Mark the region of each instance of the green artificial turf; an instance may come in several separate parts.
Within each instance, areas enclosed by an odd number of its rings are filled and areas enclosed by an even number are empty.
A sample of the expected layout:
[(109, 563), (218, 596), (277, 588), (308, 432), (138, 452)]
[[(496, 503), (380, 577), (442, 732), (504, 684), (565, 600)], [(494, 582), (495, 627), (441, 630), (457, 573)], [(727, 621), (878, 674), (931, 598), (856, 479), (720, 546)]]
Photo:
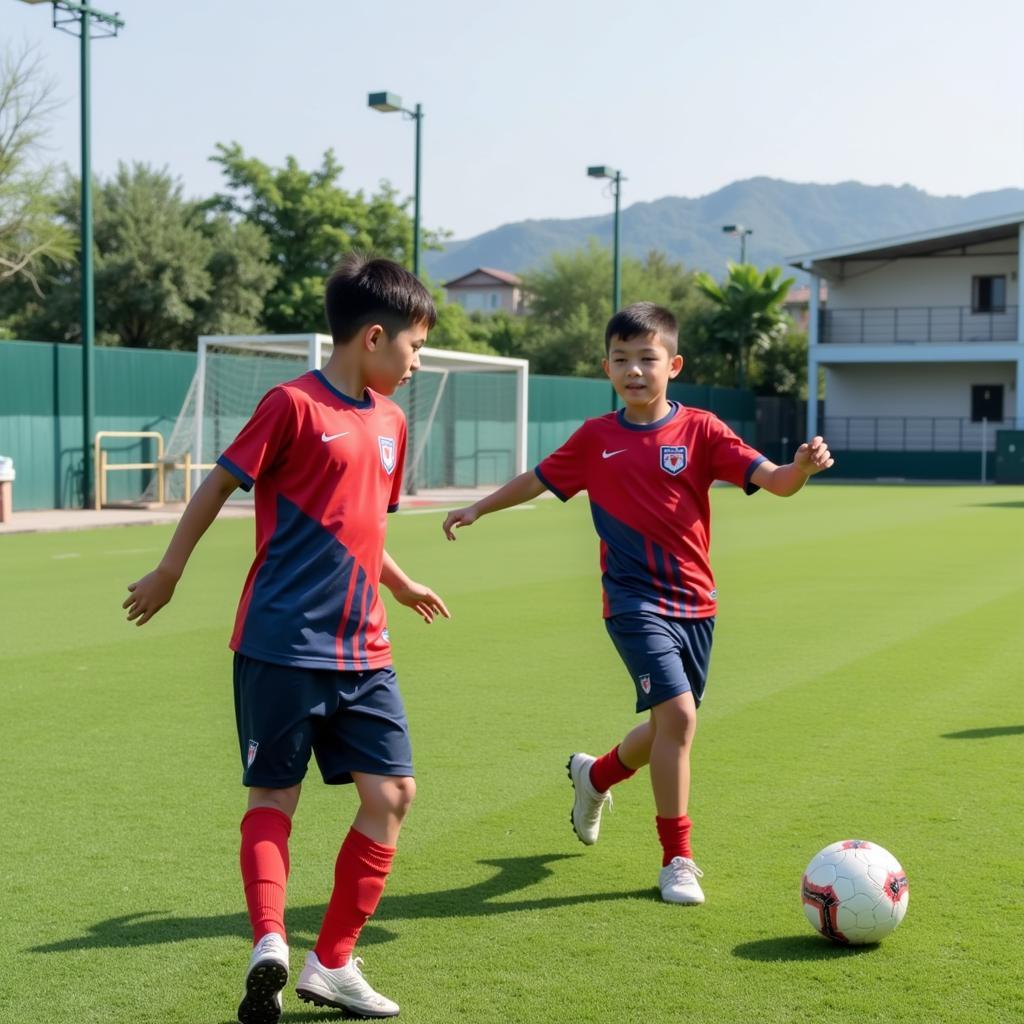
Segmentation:
[[(721, 598), (712, 671), (694, 750), (693, 839), (709, 902), (699, 909), (662, 905), (654, 888), (660, 861), (646, 771), (619, 787), (595, 848), (580, 846), (567, 823), (572, 791), (563, 764), (575, 749), (602, 754), (634, 723), (632, 688), (601, 625), (596, 543), (584, 499), (497, 514), (444, 543), (438, 513), (392, 516), (388, 548), (409, 572), (444, 595), (455, 618), (427, 627), (404, 608), (390, 608), (391, 633), (411, 724), (420, 788), (381, 907), (359, 944), (370, 982), (398, 1001), (408, 1022), (716, 1022), (1007, 1022), (1020, 1020), (1024, 985), (1024, 489), (812, 486), (790, 501), (715, 489), (713, 555)], [(0, 538), (0, 694), (3, 706), (0, 955), (0, 1022), (115, 1023), (232, 1022), (248, 957), (247, 928), (237, 866), (237, 830), (242, 804), (226, 642), (252, 549), (251, 521), (223, 521), (204, 538), (171, 605), (142, 630), (123, 622), (122, 589), (156, 562), (171, 533), (161, 526)], [(837, 949), (808, 928), (797, 893), (803, 868), (819, 847), (850, 836), (875, 840), (901, 859), (911, 885), (904, 925), (877, 948)], [(354, 811), (353, 791), (322, 786), (313, 767), (293, 828), (288, 918), (294, 972), (318, 930), (338, 847)], [(288, 987), (284, 1022), (338, 1018), (300, 1003)]]

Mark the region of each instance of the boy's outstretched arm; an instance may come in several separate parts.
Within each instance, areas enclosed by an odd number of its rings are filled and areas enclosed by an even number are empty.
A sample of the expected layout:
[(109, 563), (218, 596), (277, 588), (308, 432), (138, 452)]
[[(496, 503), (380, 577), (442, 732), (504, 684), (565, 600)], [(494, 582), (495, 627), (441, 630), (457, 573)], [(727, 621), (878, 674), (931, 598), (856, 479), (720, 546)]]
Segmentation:
[(809, 477), (815, 475), (832, 466), (834, 462), (825, 440), (820, 436), (816, 436), (809, 442), (803, 444), (797, 449), (792, 463), (780, 466), (768, 461), (763, 462), (756, 468), (751, 476), (751, 483), (776, 495), (786, 497), (793, 495), (803, 487)]
[(530, 470), (518, 476), (472, 505), (451, 511), (444, 521), (443, 530), (449, 540), (455, 540), (454, 529), (473, 524), (479, 518), (485, 514), (514, 506), (537, 497), (547, 489), (534, 472)]
[(215, 466), (196, 491), (182, 515), (168, 548), (157, 568), (139, 580), (128, 585), (129, 595), (121, 606), (128, 611), (127, 619), (140, 626), (149, 621), (172, 597), (177, 583), (195, 546), (214, 520), (229, 496), (240, 485), (238, 479), (220, 466)]
[(397, 601), (416, 611), (429, 625), (438, 614), (450, 619), (450, 614), (442, 599), (426, 586), (411, 580), (385, 550), (383, 554), (383, 560), (380, 579), (382, 584), (388, 587)]

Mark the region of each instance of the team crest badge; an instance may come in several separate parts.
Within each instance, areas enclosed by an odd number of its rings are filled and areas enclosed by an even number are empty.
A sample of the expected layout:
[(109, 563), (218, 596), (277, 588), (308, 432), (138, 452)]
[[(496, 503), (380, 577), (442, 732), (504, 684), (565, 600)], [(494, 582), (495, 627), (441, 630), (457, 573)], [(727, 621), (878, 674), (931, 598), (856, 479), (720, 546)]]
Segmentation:
[(259, 745), (257, 741), (249, 739), (246, 763), (247, 768), (251, 767), (256, 757)]
[(393, 473), (396, 462), (396, 446), (394, 438), (389, 437), (379, 436), (378, 438), (381, 462), (385, 470), (389, 476)]
[(687, 446), (680, 446), (662, 445), (660, 449), (660, 458), (661, 468), (673, 476), (677, 475), (687, 467)]
[(639, 676), (639, 681), (641, 688), (645, 694), (650, 694), (651, 690), (651, 679), (650, 674), (644, 674)]

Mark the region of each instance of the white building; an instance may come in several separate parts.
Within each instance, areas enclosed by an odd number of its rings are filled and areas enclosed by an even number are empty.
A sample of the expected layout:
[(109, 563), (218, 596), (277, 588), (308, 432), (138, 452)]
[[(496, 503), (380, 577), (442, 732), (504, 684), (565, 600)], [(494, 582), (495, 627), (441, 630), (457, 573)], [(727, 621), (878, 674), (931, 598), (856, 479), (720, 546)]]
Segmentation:
[[(906, 236), (791, 257), (788, 263), (811, 274), (808, 373), (808, 435), (823, 432), (836, 450), (963, 452), (993, 447), (995, 429), (1024, 426), (1024, 305), (1020, 300), (1024, 231), (1024, 213)], [(818, 422), (819, 367), (825, 372), (824, 423)], [(827, 283), (827, 304), (819, 303), (820, 284)]]
[(468, 312), (494, 313), (502, 310), (515, 315), (525, 313), (525, 303), (521, 280), (516, 274), (493, 268), (480, 267), (444, 284), (447, 301), (460, 304)]

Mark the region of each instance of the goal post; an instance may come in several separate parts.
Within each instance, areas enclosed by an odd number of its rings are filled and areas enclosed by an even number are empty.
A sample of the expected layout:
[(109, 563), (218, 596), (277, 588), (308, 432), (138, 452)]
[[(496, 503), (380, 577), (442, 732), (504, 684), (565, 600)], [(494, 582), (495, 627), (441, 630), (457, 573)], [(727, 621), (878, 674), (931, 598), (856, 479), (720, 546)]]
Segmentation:
[[(484, 486), (499, 483), (527, 468), (528, 422), (528, 360), (426, 347), (419, 351), (420, 371), (391, 397), (407, 414), (408, 438), (403, 488), (408, 494), (425, 489)], [(310, 333), (279, 335), (211, 335), (198, 338), (196, 372), (166, 447), (165, 462), (168, 500), (186, 500), (251, 415), (262, 395), (275, 385), (325, 365), (333, 347), (329, 335)]]

